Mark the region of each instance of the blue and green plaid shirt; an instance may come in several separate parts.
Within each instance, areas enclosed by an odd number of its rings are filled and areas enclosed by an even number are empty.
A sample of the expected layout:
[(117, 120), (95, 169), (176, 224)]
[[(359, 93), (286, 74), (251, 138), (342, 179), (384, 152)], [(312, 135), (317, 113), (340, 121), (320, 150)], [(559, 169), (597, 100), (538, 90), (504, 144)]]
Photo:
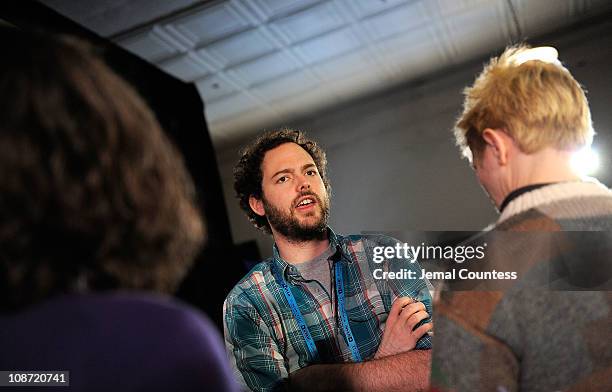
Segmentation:
[[(339, 363), (352, 361), (351, 352), (344, 340), (344, 334), (340, 326), (335, 293), (313, 289), (316, 282), (303, 280), (296, 268), (282, 259), (274, 246), (274, 256), (258, 264), (232, 289), (224, 304), (224, 332), (226, 345), (238, 380), (245, 386), (254, 391), (271, 391), (283, 379), (293, 372), (315, 363)], [(414, 270), (417, 277), (421, 274), (419, 264), (403, 259), (388, 259), (380, 263), (373, 262), (373, 247), (378, 246), (394, 246), (399, 242), (389, 237), (374, 235), (363, 236), (355, 235), (346, 237), (337, 235), (329, 228), (330, 247), (337, 250), (334, 260), (343, 264), (346, 309), (350, 325), (362, 358), (366, 360), (373, 358), (381, 341), (388, 313), (395, 299), (404, 296), (415, 298), (424, 303), (429, 314), (432, 314), (429, 282), (419, 279), (375, 279), (372, 272), (376, 269), (387, 271)], [(317, 347), (318, 357), (312, 358), (287, 301), (271, 270), (272, 264), (276, 264), (290, 287)], [(431, 337), (425, 334), (418, 343), (416, 349), (431, 349)]]

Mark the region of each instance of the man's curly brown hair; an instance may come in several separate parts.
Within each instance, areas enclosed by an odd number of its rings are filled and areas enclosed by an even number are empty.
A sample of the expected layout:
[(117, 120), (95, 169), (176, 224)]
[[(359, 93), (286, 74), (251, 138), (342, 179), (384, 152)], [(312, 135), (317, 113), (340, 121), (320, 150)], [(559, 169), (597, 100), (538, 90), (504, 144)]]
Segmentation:
[(312, 158), (317, 168), (328, 193), (331, 191), (327, 175), (327, 162), (325, 153), (316, 142), (308, 138), (302, 131), (290, 129), (282, 129), (264, 133), (253, 142), (242, 149), (240, 158), (234, 169), (234, 187), (240, 206), (254, 226), (269, 234), (271, 230), (268, 222), (265, 216), (259, 216), (250, 208), (249, 201), (250, 195), (261, 200), (263, 195), (262, 188), (262, 181), (263, 177), (261, 165), (267, 151), (286, 143), (295, 143), (304, 149)]
[(0, 311), (19, 309), (57, 294), (83, 290), (129, 289), (170, 291), (174, 289), (192, 261), (204, 238), (204, 225), (195, 202), (194, 187), (179, 154), (168, 141), (153, 114), (136, 92), (114, 73), (81, 42), (67, 38), (56, 38), (2, 27), (0, 41), (6, 55), (0, 63), (0, 169)]

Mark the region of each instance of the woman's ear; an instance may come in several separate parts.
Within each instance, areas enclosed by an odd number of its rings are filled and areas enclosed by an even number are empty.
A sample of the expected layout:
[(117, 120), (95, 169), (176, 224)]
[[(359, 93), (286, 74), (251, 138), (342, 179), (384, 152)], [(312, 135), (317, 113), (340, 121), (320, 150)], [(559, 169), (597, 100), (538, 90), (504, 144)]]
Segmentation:
[(260, 216), (264, 216), (265, 214), (265, 209), (264, 209), (262, 200), (257, 198), (256, 197), (251, 195), (249, 198), (249, 205), (250, 207), (256, 214)]
[(500, 129), (487, 128), (482, 132), (482, 137), (486, 144), (488, 146), (492, 148), (493, 155), (494, 155), (499, 165), (503, 166), (507, 164), (508, 160), (508, 155), (511, 143), (513, 143), (512, 139), (507, 133)]

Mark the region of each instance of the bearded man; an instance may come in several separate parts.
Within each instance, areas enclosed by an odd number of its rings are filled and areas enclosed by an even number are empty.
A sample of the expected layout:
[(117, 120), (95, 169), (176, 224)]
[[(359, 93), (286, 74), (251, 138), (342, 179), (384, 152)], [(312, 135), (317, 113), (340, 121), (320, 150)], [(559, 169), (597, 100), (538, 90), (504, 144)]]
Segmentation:
[(385, 236), (337, 235), (327, 225), (330, 210), (329, 187), (324, 150), (299, 131), (284, 129), (263, 134), (244, 150), (234, 172), (236, 193), (242, 208), (255, 226), (274, 236), (273, 256), (255, 266), (231, 291), (224, 304), (224, 324), (225, 340), (238, 380), (252, 391), (267, 391), (287, 388), (291, 390), (420, 390), (427, 387), (430, 362), (431, 298), (427, 281), (420, 279), (374, 279), (373, 272), (376, 268), (387, 271), (412, 270), (417, 278), (421, 275), (419, 265), (414, 260), (398, 259), (374, 260), (374, 248), (397, 246), (398, 241)]

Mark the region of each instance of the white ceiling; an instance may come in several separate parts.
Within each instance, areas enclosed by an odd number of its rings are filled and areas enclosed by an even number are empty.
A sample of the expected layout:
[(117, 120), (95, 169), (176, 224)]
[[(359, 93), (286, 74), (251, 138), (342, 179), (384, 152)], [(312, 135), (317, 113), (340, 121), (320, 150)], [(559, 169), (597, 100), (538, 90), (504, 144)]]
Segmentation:
[(483, 56), (523, 37), (534, 37), (611, 8), (610, 0), (230, 0), (220, 1), (168, 0), (164, 1), (136, 0), (83, 1), (79, 0), (44, 0), (45, 4), (185, 81), (195, 82), (206, 104), (206, 115), (214, 143), (218, 148), (264, 127), (276, 126), (317, 110)]

